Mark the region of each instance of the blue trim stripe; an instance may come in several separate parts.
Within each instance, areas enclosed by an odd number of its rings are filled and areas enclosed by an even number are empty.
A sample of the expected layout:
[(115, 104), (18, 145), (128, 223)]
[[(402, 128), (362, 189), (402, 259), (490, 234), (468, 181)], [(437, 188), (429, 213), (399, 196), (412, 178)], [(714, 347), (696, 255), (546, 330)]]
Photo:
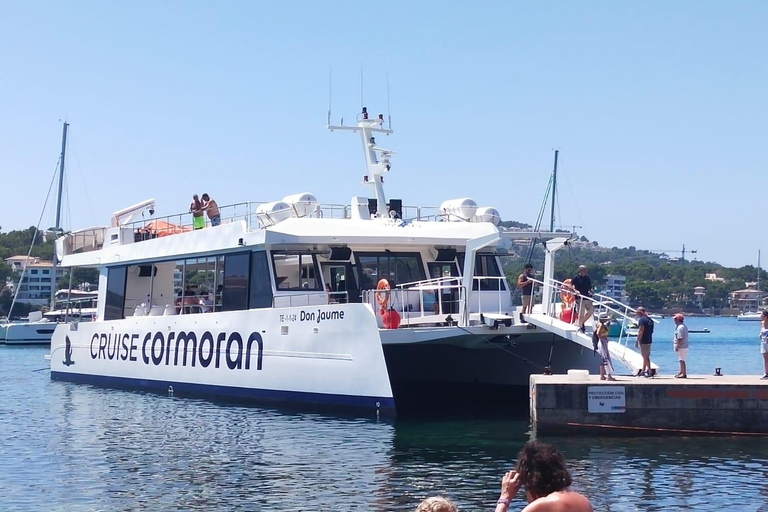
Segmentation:
[(380, 404), (378, 409), (382, 415), (395, 415), (395, 403), (394, 398), (343, 395), (262, 389), (166, 381), (73, 373), (51, 371), (51, 380), (93, 385), (111, 388), (150, 391), (166, 394), (169, 387), (173, 387), (174, 396), (181, 397), (187, 396), (193, 397), (243, 399), (249, 401), (267, 403), (305, 404), (315, 406), (325, 406), (337, 408), (367, 409), (373, 411), (377, 410), (376, 403)]

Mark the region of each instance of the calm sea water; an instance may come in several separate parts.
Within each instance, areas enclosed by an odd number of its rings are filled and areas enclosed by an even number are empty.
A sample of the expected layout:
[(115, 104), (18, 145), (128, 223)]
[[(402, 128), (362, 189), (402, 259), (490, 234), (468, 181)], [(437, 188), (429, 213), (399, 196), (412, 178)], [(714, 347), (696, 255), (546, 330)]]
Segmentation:
[[(284, 412), (50, 382), (43, 356), (48, 349), (1, 347), (0, 352), (0, 510), (109, 511), (136, 510), (266, 510), (357, 510), (410, 511), (425, 496), (440, 493), (453, 497), (463, 511), (493, 510), (502, 473), (511, 467), (521, 445), (530, 438), (527, 416), (468, 418), (446, 412), (445, 417), (401, 420), (391, 422)], [(564, 450), (578, 489), (589, 496), (599, 511), (711, 510), (768, 511), (768, 440), (759, 438), (645, 437), (572, 437), (546, 439)], [(690, 373), (710, 373), (716, 365), (728, 374), (756, 374), (762, 371), (757, 334), (759, 323), (740, 323), (733, 319), (689, 319), (690, 328), (710, 327), (712, 333), (691, 335)], [(665, 320), (657, 326), (654, 358), (665, 370), (676, 366), (671, 347), (672, 321)], [(525, 504), (519, 499), (511, 510), (520, 510)]]

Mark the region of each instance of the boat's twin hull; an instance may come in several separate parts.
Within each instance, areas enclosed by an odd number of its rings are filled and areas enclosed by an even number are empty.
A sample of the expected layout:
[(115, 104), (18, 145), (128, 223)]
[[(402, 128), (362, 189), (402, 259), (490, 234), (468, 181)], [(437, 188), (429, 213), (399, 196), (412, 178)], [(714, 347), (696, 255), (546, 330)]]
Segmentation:
[(550, 333), (513, 328), (494, 331), (484, 325), (467, 328), (441, 327), (379, 331), (371, 308), (360, 303), (303, 308), (286, 308), (176, 316), (140, 317), (111, 321), (59, 325), (52, 340), (51, 367), (53, 379), (115, 387), (142, 389), (182, 396), (208, 396), (218, 398), (359, 408), (393, 414), (397, 398), (398, 409), (419, 408), (444, 401), (479, 403), (502, 394), (505, 406), (526, 396), (529, 374), (543, 372), (548, 365), (556, 373), (572, 368), (596, 369), (599, 359), (590, 351)]

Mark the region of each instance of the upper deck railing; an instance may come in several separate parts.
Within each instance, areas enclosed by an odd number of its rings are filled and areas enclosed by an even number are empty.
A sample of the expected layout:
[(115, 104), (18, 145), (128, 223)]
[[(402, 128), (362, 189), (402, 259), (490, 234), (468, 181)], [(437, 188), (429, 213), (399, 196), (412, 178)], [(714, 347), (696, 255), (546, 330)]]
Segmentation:
[[(293, 206), (285, 210), (267, 213), (257, 211), (260, 205), (267, 204), (266, 202), (242, 202), (219, 207), (222, 223), (245, 221), (248, 231), (263, 229), (274, 224), (270, 219), (280, 215), (282, 219), (286, 216), (333, 219), (352, 219), (352, 206), (340, 204), (320, 204), (311, 212), (300, 216)], [(191, 212), (183, 212), (170, 215), (146, 218), (119, 226), (131, 229), (135, 234), (135, 242), (186, 232), (193, 231), (193, 216)], [(99, 250), (103, 247), (108, 227), (93, 227), (65, 234), (64, 243), (64, 255)], [(431, 221), (438, 221), (444, 218), (438, 207), (402, 206), (402, 218), (406, 220)], [(207, 225), (210, 226), (210, 220), (206, 219)]]

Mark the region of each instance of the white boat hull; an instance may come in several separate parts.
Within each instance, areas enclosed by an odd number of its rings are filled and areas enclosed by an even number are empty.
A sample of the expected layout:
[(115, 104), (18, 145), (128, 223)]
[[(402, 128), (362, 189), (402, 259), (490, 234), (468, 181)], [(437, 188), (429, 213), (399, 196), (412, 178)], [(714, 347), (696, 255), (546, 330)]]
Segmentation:
[(761, 313), (744, 313), (746, 314), (741, 314), (737, 316), (737, 320), (740, 321), (760, 321), (761, 319)]
[(4, 343), (8, 345), (49, 345), (57, 323), (53, 322), (31, 322), (27, 323), (12, 323), (5, 326)]
[(175, 396), (201, 396), (242, 399), (264, 402), (296, 403), (359, 408), (394, 414), (394, 401), (375, 318), (371, 308), (361, 303), (312, 307), (250, 310), (189, 315), (129, 318), (121, 320), (80, 323), (75, 331), (68, 325), (59, 325), (53, 337), (51, 351), (51, 378), (55, 380), (89, 383), (103, 386), (140, 389), (171, 393)]

